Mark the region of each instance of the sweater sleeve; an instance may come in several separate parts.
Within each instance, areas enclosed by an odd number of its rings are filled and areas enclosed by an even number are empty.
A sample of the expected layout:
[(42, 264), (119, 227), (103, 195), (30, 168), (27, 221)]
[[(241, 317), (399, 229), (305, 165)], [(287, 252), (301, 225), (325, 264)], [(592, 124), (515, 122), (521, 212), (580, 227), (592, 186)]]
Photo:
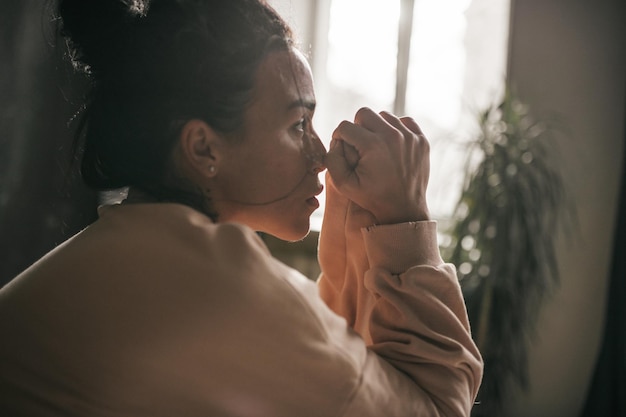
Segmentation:
[(320, 242), (320, 260), (322, 275), (318, 283), (321, 295), (333, 310), (358, 326), (357, 330), (368, 344), (368, 356), (364, 367), (362, 381), (346, 415), (356, 415), (386, 404), (386, 415), (407, 415), (414, 412), (420, 415), (469, 416), (482, 376), (482, 359), (471, 337), (467, 314), (454, 267), (442, 261), (437, 245), (435, 221), (418, 222), (395, 225), (365, 227), (364, 222), (368, 220), (362, 212), (354, 216), (354, 209), (337, 192), (330, 181), (329, 187), (328, 206)]

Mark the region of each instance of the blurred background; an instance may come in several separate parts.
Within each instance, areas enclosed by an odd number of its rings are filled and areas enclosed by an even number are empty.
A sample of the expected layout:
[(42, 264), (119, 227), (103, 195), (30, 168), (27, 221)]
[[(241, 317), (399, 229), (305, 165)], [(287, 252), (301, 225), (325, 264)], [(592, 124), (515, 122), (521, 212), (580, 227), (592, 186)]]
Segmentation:
[[(314, 73), (318, 104), (314, 125), (326, 142), (337, 124), (363, 106), (415, 117), (432, 144), (429, 196), (433, 217), (443, 225), (453, 221), (456, 204), (462, 191), (467, 149), (464, 145), (479, 134), (478, 113), (501, 100), (505, 90), (513, 90), (536, 117), (558, 118), (565, 128), (555, 135), (558, 152), (557, 164), (577, 213), (577, 231), (570, 235), (561, 231), (554, 236), (555, 254), (560, 275), (558, 288), (544, 303), (536, 319), (536, 333), (528, 347), (528, 388), (510, 388), (497, 415), (516, 417), (626, 416), (626, 325), (624, 307), (626, 300), (626, 197), (624, 176), (626, 125), (626, 14), (623, 0), (305, 0), (271, 0), (271, 4), (294, 26), (302, 50), (308, 55)], [(83, 187), (72, 168), (71, 153), (72, 132), (68, 124), (81, 105), (81, 81), (73, 76), (40, 0), (0, 0), (0, 243), (0, 286), (7, 282), (43, 254), (94, 220), (99, 197)], [(322, 209), (314, 214), (312, 234), (302, 242), (288, 244), (264, 237), (274, 254), (313, 279), (319, 271), (316, 261), (316, 241), (321, 223)], [(475, 415), (495, 415), (477, 406)]]

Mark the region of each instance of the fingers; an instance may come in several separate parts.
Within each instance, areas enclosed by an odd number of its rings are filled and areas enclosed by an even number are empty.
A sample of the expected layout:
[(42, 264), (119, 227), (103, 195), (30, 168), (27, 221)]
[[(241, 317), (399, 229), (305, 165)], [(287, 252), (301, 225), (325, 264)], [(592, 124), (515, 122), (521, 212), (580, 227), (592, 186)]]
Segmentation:
[(357, 149), (348, 143), (344, 141), (339, 141), (343, 152), (343, 155), (349, 168), (353, 171), (357, 166), (360, 159), (360, 155)]
[(422, 152), (429, 150), (429, 143), (418, 124), (417, 124), (413, 118), (409, 117), (401, 117), (399, 118), (392, 114), (387, 112), (381, 112), (380, 115), (390, 125), (402, 133), (405, 140), (409, 140), (406, 144), (412, 143), (418, 145)]
[(325, 157), (324, 162), (325, 165), (332, 177), (340, 184), (350, 177), (358, 163), (358, 153), (355, 148), (340, 139), (333, 139), (328, 152)]
[(356, 113), (354, 123), (343, 121), (335, 130), (332, 136), (333, 140), (338, 139), (344, 140), (355, 148), (359, 154), (370, 145), (381, 139), (400, 139), (400, 134), (406, 138), (410, 138), (416, 135), (420, 140), (425, 140), (426, 138), (421, 129), (412, 117), (398, 117), (388, 112), (384, 111), (377, 113), (368, 108), (362, 108)]
[(417, 123), (413, 118), (405, 116), (400, 118), (401, 123), (414, 133), (423, 138), (425, 138), (425, 136)]
[(403, 133), (407, 133), (411, 134), (412, 132), (408, 129), (407, 128), (398, 117), (388, 112), (384, 111), (382, 111), (379, 116), (391, 126)]
[[(377, 113), (368, 108), (361, 108), (355, 115), (355, 124), (375, 133), (383, 135), (383, 137), (396, 136), (398, 131), (406, 137), (410, 137), (414, 134), (424, 139), (424, 135), (421, 129), (412, 117), (398, 117), (389, 112), (385, 111)], [(389, 129), (391, 126), (392, 130)]]
[(407, 116), (398, 118), (398, 117), (388, 112), (383, 111), (379, 114), (385, 121), (398, 130), (407, 136), (417, 135), (421, 139), (425, 139), (425, 136), (419, 126), (413, 118)]
[(381, 132), (391, 129), (389, 125), (377, 114), (368, 108), (362, 108), (356, 113), (354, 122), (342, 121), (333, 133), (330, 149), (325, 160), (325, 165), (337, 185), (360, 181), (357, 172), (362, 156), (371, 154), (377, 148), (381, 146)]
[(357, 125), (361, 126), (370, 131), (375, 132), (381, 132), (389, 128), (389, 124), (381, 117), (381, 114), (375, 112), (369, 108), (365, 107), (358, 110), (355, 116), (354, 120)]
[(427, 207), (425, 196), (429, 172), (429, 164), (428, 157), (429, 145), (417, 123), (409, 117), (399, 118), (388, 112), (375, 113), (370, 108), (362, 108), (357, 113), (353, 122), (343, 121), (333, 133), (333, 138), (325, 163), (338, 191), (350, 200), (371, 213), (382, 224), (427, 218)]
[(367, 128), (358, 124), (346, 121), (342, 121), (332, 134), (332, 140), (344, 140), (353, 147), (360, 153), (371, 143), (376, 140), (376, 136), (374, 132)]
[[(329, 158), (332, 165), (335, 158), (342, 158), (340, 162), (348, 168), (354, 169), (358, 164), (360, 157), (371, 149), (380, 145), (380, 140), (399, 143), (404, 139), (414, 138), (416, 134), (420, 139), (424, 138), (422, 131), (415, 121), (409, 117), (399, 118), (388, 112), (375, 113), (372, 109), (364, 107), (356, 113), (354, 122), (342, 121), (332, 134), (331, 148), (332, 154)], [(334, 149), (335, 145), (340, 147)]]

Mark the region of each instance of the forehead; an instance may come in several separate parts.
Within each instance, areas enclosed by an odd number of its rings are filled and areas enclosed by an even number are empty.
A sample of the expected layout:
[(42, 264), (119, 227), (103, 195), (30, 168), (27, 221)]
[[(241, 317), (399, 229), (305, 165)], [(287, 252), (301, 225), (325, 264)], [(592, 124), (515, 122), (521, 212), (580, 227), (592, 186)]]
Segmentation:
[(312, 77), (309, 64), (301, 53), (293, 48), (288, 51), (280, 51), (272, 52), (262, 61), (257, 72), (252, 97), (252, 106), (286, 107), (295, 102), (314, 103), (315, 97)]

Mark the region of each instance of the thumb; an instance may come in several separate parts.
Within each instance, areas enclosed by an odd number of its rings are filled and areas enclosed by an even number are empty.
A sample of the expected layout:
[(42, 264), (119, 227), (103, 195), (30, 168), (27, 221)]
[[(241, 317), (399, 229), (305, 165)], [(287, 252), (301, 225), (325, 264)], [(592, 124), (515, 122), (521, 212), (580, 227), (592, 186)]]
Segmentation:
[(358, 164), (359, 159), (359, 155), (356, 149), (342, 140), (340, 139), (332, 139), (329, 150), (325, 157), (324, 163), (335, 184), (339, 187), (342, 187), (345, 183), (349, 181), (350, 177), (355, 174), (355, 169)]

